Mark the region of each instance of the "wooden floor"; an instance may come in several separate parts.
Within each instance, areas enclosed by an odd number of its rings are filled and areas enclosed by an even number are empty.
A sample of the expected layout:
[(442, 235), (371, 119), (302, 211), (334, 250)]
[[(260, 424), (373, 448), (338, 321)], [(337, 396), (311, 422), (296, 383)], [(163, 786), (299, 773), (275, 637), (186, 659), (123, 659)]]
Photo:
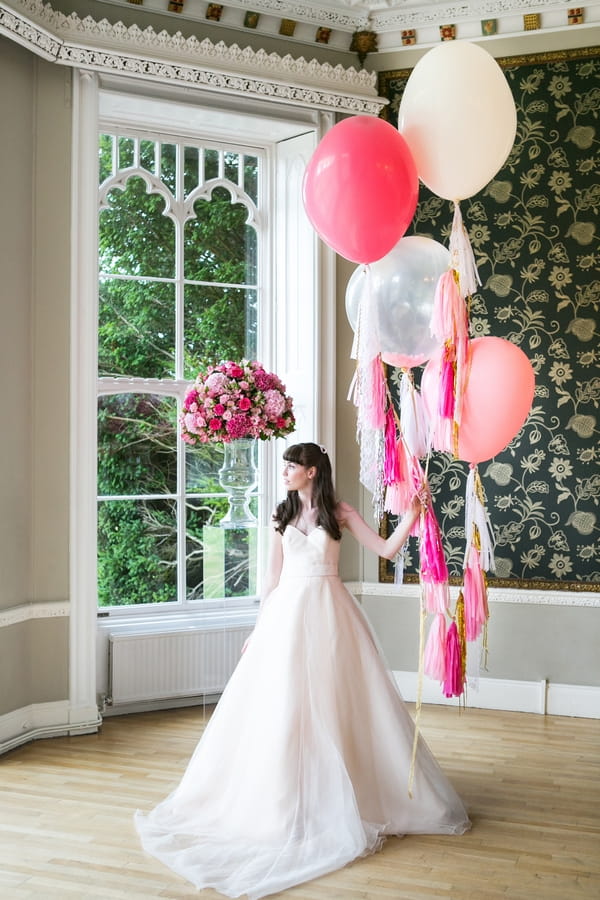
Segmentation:
[[(473, 823), (472, 832), (460, 837), (422, 836), (388, 840), (381, 852), (332, 874), (274, 896), (288, 900), (427, 900), (440, 897), (455, 900), (573, 900), (600, 897), (600, 721), (590, 720), (428, 706), (422, 712), (422, 732), (468, 806)], [(209, 712), (193, 708), (107, 719), (98, 735), (51, 739), (28, 744), (0, 758), (0, 898), (137, 900), (154, 898), (217, 900), (221, 896), (210, 890), (199, 892), (141, 851), (131, 821), (135, 808), (149, 809), (174, 787), (193, 749)]]

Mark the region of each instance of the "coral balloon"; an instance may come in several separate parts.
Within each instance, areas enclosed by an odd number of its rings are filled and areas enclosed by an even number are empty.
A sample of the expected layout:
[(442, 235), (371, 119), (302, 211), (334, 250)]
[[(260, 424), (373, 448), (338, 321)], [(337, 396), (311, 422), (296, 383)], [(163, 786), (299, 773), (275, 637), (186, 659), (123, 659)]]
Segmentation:
[(346, 292), (346, 312), (352, 328), (356, 328), (359, 306), (369, 290), (377, 311), (381, 353), (384, 361), (397, 367), (408, 368), (424, 364), (440, 344), (429, 330), (437, 282), (450, 265), (450, 252), (437, 241), (421, 236), (403, 237), (386, 256), (370, 265), (368, 273), (364, 267), (357, 268), (350, 278)]
[[(529, 360), (523, 351), (509, 340), (488, 336), (469, 341), (469, 372), (464, 394), (458, 444), (458, 457), (470, 463), (478, 463), (491, 458), (503, 450), (518, 433), (526, 420), (533, 401), (535, 381), (533, 369)], [(430, 360), (424, 370), (421, 386), (421, 392), (430, 419), (436, 414), (440, 363), (440, 354), (436, 353)]]
[(410, 147), (420, 179), (438, 196), (451, 200), (461, 200), (476, 194), (491, 180), (504, 164), (513, 145), (516, 132), (516, 107), (510, 87), (499, 65), (490, 54), (477, 45), (464, 41), (443, 42), (426, 53), (416, 64), (407, 82), (399, 108), (398, 127)]
[(418, 197), (418, 178), (415, 165), (405, 140), (393, 126), (381, 119), (369, 116), (356, 116), (341, 121), (328, 131), (315, 149), (306, 169), (303, 185), (303, 196), (306, 212), (313, 226), (325, 243), (344, 257), (355, 262), (369, 263), (384, 257), (403, 235), (414, 215)]

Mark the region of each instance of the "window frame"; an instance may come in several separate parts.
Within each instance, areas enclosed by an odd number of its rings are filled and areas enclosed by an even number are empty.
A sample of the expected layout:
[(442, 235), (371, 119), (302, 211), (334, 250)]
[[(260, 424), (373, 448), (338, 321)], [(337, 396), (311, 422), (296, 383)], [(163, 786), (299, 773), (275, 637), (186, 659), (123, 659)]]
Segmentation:
[[(276, 223), (265, 261), (271, 277), (273, 314), (262, 336), (262, 362), (281, 376), (295, 400), (299, 428), (290, 438), (259, 443), (259, 464), (267, 469), (265, 510), (280, 493), (280, 458), (289, 441), (315, 440), (326, 445), (335, 459), (335, 254), (318, 240), (305, 215), (301, 201), (301, 179), (306, 162), (321, 136), (335, 124), (335, 112), (304, 104), (253, 99), (237, 94), (140, 82), (126, 76), (102, 75), (87, 69), (74, 69), (73, 85), (71, 270), (70, 609), (70, 655), (69, 668), (70, 716), (75, 722), (95, 703), (107, 682), (108, 634), (118, 631), (148, 631), (253, 624), (257, 607), (168, 612), (158, 616), (155, 610), (125, 608), (107, 616), (97, 611), (96, 562), (97, 346), (96, 342), (98, 274), (97, 249), (98, 194), (97, 159), (101, 90), (121, 91), (133, 97), (140, 92), (163, 99), (181, 98), (188, 104), (203, 101), (218, 114), (226, 110), (263, 118), (273, 140), (282, 144), (306, 137), (300, 155), (295, 151), (276, 165), (278, 186), (287, 203), (291, 194), (296, 207), (286, 213), (281, 206), (270, 211)], [(283, 305), (275, 298), (286, 296)]]
[[(205, 150), (214, 150), (220, 153), (235, 152), (242, 158), (253, 155), (260, 160), (261, 172), (258, 180), (256, 203), (247, 196), (248, 224), (256, 230), (258, 250), (256, 280), (258, 333), (256, 357), (262, 359), (265, 355), (261, 349), (262, 321), (269, 318), (269, 271), (264, 261), (268, 258), (265, 222), (267, 201), (272, 192), (272, 148), (268, 146), (255, 146), (236, 138), (216, 140), (193, 129), (185, 133), (181, 125), (177, 131), (175, 121), (167, 131), (159, 130), (156, 120), (152, 119), (153, 103), (138, 97), (136, 105), (137, 115), (145, 107), (149, 116), (146, 129), (125, 124), (119, 115), (114, 118), (100, 112), (98, 126), (99, 134), (108, 134), (114, 137), (113, 158), (122, 139), (138, 139), (138, 150), (143, 139), (159, 145), (173, 143), (181, 161), (185, 146), (197, 144)], [(191, 382), (184, 379), (184, 331), (182, 327), (185, 303), (186, 278), (183, 251), (185, 227), (189, 217), (188, 200), (178, 195), (184, 185), (178, 183), (176, 197), (162, 190), (162, 178), (141, 168), (138, 151), (131, 166), (120, 167), (118, 159), (112, 159), (116, 168), (111, 177), (102, 181), (99, 186), (99, 211), (109, 209), (108, 196), (115, 188), (124, 187), (131, 178), (142, 178), (148, 191), (157, 192), (165, 201), (165, 214), (175, 222), (176, 237), (174, 243), (173, 275), (168, 279), (174, 289), (176, 331), (175, 338), (175, 376), (171, 378), (128, 376), (97, 376), (97, 398), (118, 394), (148, 394), (174, 398), (179, 412)], [(163, 498), (173, 500), (177, 509), (177, 559), (176, 596), (172, 601), (143, 604), (146, 617), (152, 610), (158, 615), (172, 614), (181, 615), (215, 610), (255, 608), (257, 601), (257, 594), (218, 598), (187, 599), (185, 557), (186, 535), (186, 501), (188, 494), (184, 472), (186, 464), (186, 444), (177, 439), (177, 489)], [(232, 204), (244, 202), (242, 186), (231, 183), (226, 179), (223, 166), (219, 166), (219, 177), (208, 179), (199, 194), (211, 196), (216, 186), (223, 186), (229, 191)], [(98, 614), (104, 618), (140, 615), (142, 604), (120, 605), (98, 607)], [(258, 487), (259, 521), (265, 521), (263, 506), (265, 491), (260, 482)], [(259, 542), (259, 558), (265, 555), (264, 542)], [(111, 107), (110, 94), (105, 94), (105, 106)], [(121, 94), (117, 94), (114, 105), (118, 107)]]

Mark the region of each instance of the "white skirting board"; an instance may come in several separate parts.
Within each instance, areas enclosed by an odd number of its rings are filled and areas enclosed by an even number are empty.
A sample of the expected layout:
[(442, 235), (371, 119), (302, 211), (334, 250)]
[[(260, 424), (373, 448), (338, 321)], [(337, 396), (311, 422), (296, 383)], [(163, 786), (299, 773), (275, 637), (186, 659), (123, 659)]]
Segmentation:
[[(467, 689), (466, 703), (467, 707), (515, 711), (560, 716), (570, 716), (600, 719), (600, 686), (548, 684), (544, 681), (534, 682), (481, 678), (477, 690), (472, 686)], [(32, 740), (69, 735), (92, 733), (97, 731), (101, 723), (100, 715), (94, 710), (79, 711), (74, 715), (66, 700), (31, 705), (0, 716), (0, 755)], [(444, 698), (439, 684), (428, 678), (423, 679), (422, 702), (440, 705), (458, 705), (457, 698)], [(410, 703), (416, 701), (418, 673), (396, 671), (393, 675), (405, 700)], [(173, 701), (173, 706), (181, 705), (180, 701)]]
[(30, 705), (0, 716), (0, 754), (10, 751), (30, 741), (44, 738), (95, 733), (101, 725), (101, 719), (97, 709), (80, 710), (74, 715), (67, 700)]
[[(535, 682), (480, 677), (477, 682), (468, 684), (466, 692), (466, 707), (535, 713), (549, 715), (600, 718), (600, 686), (553, 684), (543, 680)], [(445, 698), (439, 683), (424, 676), (422, 687), (422, 702), (440, 705), (458, 705), (458, 698)], [(393, 671), (393, 676), (406, 702), (416, 702), (419, 676), (414, 672)]]

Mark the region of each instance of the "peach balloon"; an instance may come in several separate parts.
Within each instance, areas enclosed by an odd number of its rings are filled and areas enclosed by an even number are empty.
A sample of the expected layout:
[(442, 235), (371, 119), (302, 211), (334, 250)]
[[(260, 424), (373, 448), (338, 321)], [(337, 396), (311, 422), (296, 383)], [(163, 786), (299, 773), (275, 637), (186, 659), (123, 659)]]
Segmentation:
[[(510, 341), (498, 337), (486, 336), (469, 341), (469, 366), (459, 430), (458, 457), (473, 464), (492, 458), (506, 448), (524, 424), (530, 411), (534, 395), (535, 377), (530, 361), (522, 350)], [(420, 389), (430, 418), (437, 409), (440, 357), (438, 352), (425, 367)]]

